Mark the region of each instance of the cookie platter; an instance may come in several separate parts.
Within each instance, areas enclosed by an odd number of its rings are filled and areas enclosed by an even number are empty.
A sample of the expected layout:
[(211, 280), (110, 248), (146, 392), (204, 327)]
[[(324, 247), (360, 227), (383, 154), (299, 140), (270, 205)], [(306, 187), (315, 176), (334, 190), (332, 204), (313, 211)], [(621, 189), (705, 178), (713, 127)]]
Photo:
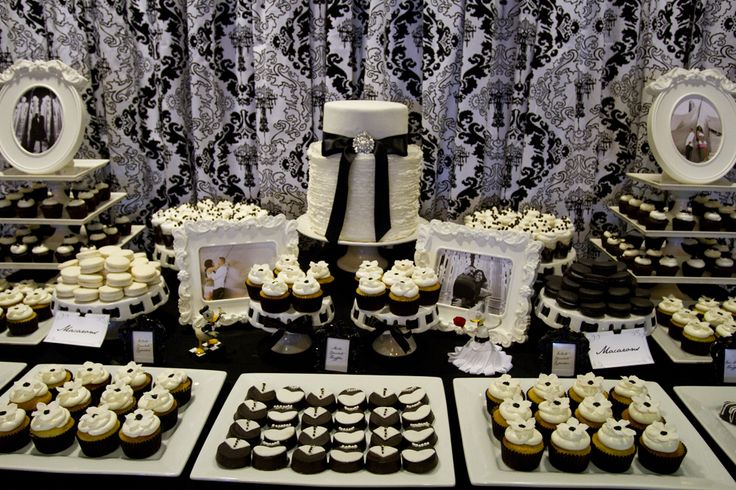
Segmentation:
[(27, 365), (26, 363), (12, 362), (0, 362), (0, 389), (13, 380), (13, 378), (21, 372)]
[[(666, 489), (679, 488), (698, 489), (721, 488), (736, 488), (736, 483), (691, 423), (658, 383), (647, 382), (648, 391), (652, 398), (658, 401), (665, 419), (676, 426), (681, 439), (687, 447), (687, 455), (678, 471), (671, 475), (659, 475), (644, 469), (636, 458), (628, 471), (617, 474), (604, 472), (591, 463), (583, 473), (565, 473), (554, 468), (545, 454), (538, 468), (529, 472), (514, 471), (506, 466), (501, 457), (500, 443), (492, 435), (490, 418), (485, 407), (485, 391), (489, 384), (489, 378), (455, 378), (453, 385), (461, 432), (462, 444), (470, 482), (478, 486), (527, 486), (542, 487)], [(520, 378), (520, 386), (525, 391), (535, 384), (536, 378)], [(575, 378), (559, 380), (566, 391), (572, 384)], [(603, 387), (607, 390), (613, 387), (619, 380), (604, 380)]]
[[(195, 462), (190, 477), (195, 480), (223, 481), (291, 485), (333, 487), (392, 487), (423, 486), (454, 487), (455, 481), (447, 407), (441, 378), (430, 377), (311, 374), (261, 373), (243, 373), (238, 379), (219, 413)], [(237, 409), (245, 399), (249, 388), (264, 382), (275, 389), (296, 385), (307, 394), (324, 388), (337, 396), (343, 389), (356, 388), (363, 391), (366, 395), (386, 388), (398, 394), (402, 390), (413, 386), (420, 387), (425, 391), (434, 416), (433, 427), (437, 437), (435, 448), (438, 462), (436, 467), (425, 473), (413, 473), (403, 469), (387, 474), (376, 474), (364, 469), (351, 473), (340, 473), (329, 469), (315, 474), (300, 474), (288, 466), (270, 471), (259, 470), (250, 465), (236, 469), (226, 469), (216, 462), (218, 447), (227, 437)]]
[[(56, 454), (43, 454), (37, 451), (30, 442), (22, 449), (13, 453), (3, 454), (0, 458), (0, 469), (60, 473), (158, 476), (175, 477), (182, 473), (202, 429), (225, 381), (226, 373), (222, 371), (190, 369), (186, 369), (186, 373), (192, 380), (192, 395), (190, 401), (179, 410), (178, 420), (174, 428), (164, 433), (161, 447), (157, 453), (146, 459), (130, 459), (124, 456), (120, 447), (106, 456), (96, 458), (86, 457), (81, 451), (76, 441), (69, 449)], [(33, 367), (24, 374), (20, 381), (30, 380), (42, 369), (49, 365), (40, 364)], [(144, 370), (154, 377), (165, 368), (145, 366)], [(82, 366), (62, 364), (61, 366), (73, 372)], [(9, 387), (0, 397), (0, 403), (7, 403)], [(108, 365), (104, 367), (113, 374), (121, 367)]]
[(720, 418), (719, 413), (725, 401), (735, 400), (734, 386), (676, 386), (673, 390), (706, 431), (721, 448), (726, 455), (736, 464), (736, 426)]

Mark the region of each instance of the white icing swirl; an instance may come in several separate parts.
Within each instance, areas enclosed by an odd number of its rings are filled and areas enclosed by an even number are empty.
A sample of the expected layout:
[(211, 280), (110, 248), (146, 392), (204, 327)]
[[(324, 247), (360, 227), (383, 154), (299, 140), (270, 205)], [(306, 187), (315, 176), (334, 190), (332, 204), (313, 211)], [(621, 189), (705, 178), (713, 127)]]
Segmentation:
[(404, 276), (408, 277), (412, 277), (415, 267), (413, 261), (408, 259), (403, 260), (396, 260), (393, 265), (392, 270), (400, 271)]
[(570, 451), (579, 451), (587, 448), (590, 444), (590, 437), (587, 431), (588, 425), (581, 423), (575, 418), (570, 418), (565, 422), (558, 424), (551, 436), (551, 442), (562, 449)]
[(708, 311), (708, 310), (717, 308), (720, 306), (719, 302), (713, 299), (706, 296), (700, 296), (695, 306), (695, 309), (702, 312)]
[(31, 318), (34, 314), (34, 313), (31, 307), (25, 304), (17, 304), (8, 308), (6, 315), (8, 320), (17, 321), (22, 321)]
[(50, 304), (52, 297), (48, 292), (43, 289), (35, 289), (27, 295), (24, 299), (24, 303), (30, 306), (46, 304)]
[(31, 430), (36, 431), (44, 431), (64, 427), (68, 422), (70, 418), (70, 414), (68, 410), (60, 405), (57, 401), (53, 401), (48, 404), (41, 403), (37, 404), (36, 409), (32, 414), (31, 425)]
[(155, 433), (160, 428), (160, 419), (155, 415), (153, 411), (148, 409), (138, 408), (133, 412), (126, 415), (124, 423), (122, 427), (121, 432), (128, 437), (135, 438), (148, 436)]
[(39, 378), (34, 378), (29, 380), (22, 380), (15, 382), (9, 393), (9, 400), (13, 403), (23, 403), (44, 395), (48, 392), (48, 386)]
[(584, 398), (578, 407), (581, 416), (592, 422), (598, 423), (602, 423), (612, 416), (612, 403), (601, 393), (596, 393), (595, 395)]
[(378, 295), (382, 293), (386, 290), (386, 286), (384, 282), (380, 280), (379, 276), (369, 275), (360, 279), (358, 289), (367, 295)]
[(368, 261), (366, 260), (361, 262), (359, 268), (356, 272), (355, 276), (357, 280), (368, 275), (378, 275), (380, 278), (384, 272), (382, 268), (378, 266), (378, 262), (374, 260), (375, 261)]
[(79, 431), (93, 436), (99, 436), (107, 433), (115, 428), (118, 420), (117, 415), (105, 405), (98, 407), (88, 407), (85, 414), (79, 419), (78, 428)]
[(656, 421), (646, 427), (642, 435), (642, 443), (647, 447), (655, 451), (666, 453), (672, 453), (676, 451), (680, 444), (680, 439), (677, 430), (673, 425), (664, 423), (659, 421)]
[(539, 416), (545, 421), (552, 424), (559, 424), (569, 419), (572, 415), (569, 403), (569, 398), (562, 396), (557, 398), (544, 400), (538, 405)]
[(622, 451), (629, 449), (633, 446), (634, 442), (635, 431), (627, 427), (630, 423), (626, 420), (616, 420), (612, 418), (608, 418), (603, 426), (598, 430), (597, 434), (600, 441), (607, 447), (615, 450)]
[(160, 413), (167, 412), (173, 408), (175, 403), (175, 399), (167, 389), (161, 386), (156, 386), (151, 390), (143, 394), (138, 401), (138, 407), (140, 408), (152, 410), (156, 413)]
[(68, 408), (89, 402), (91, 398), (89, 390), (82, 385), (81, 381), (76, 380), (66, 382), (63, 386), (57, 388), (58, 393), (56, 399), (61, 406)]
[(515, 395), (514, 397), (505, 399), (499, 406), (499, 410), (502, 417), (507, 421), (518, 419), (526, 420), (532, 416), (531, 407), (531, 402), (527, 400), (523, 400), (520, 395)]
[(700, 321), (690, 321), (684, 328), (683, 333), (695, 338), (704, 339), (712, 336), (714, 333), (709, 323)]
[(672, 295), (669, 295), (662, 298), (658, 305), (658, 309), (663, 312), (671, 315), (685, 307), (681, 299), (676, 297)]
[(655, 401), (648, 395), (634, 396), (631, 403), (628, 408), (628, 413), (631, 420), (641, 424), (647, 425), (662, 419), (659, 402)]
[(262, 290), (263, 295), (270, 297), (279, 297), (284, 295), (288, 293), (288, 287), (284, 280), (276, 279), (271, 281), (267, 281), (263, 283)]
[(52, 385), (60, 383), (67, 379), (67, 373), (66, 369), (59, 365), (54, 364), (41, 369), (37, 373), (37, 375), (41, 381), (48, 385)]
[(185, 371), (178, 369), (165, 369), (157, 375), (155, 385), (160, 386), (170, 391), (181, 385), (183, 383), (189, 378)]
[(297, 266), (288, 266), (280, 271), (277, 276), (277, 279), (282, 281), (287, 284), (293, 284), (306, 276), (304, 272)]
[(638, 395), (647, 394), (648, 390), (644, 381), (634, 375), (629, 376), (622, 376), (622, 379), (618, 382), (614, 388), (614, 392), (627, 398), (631, 398)]
[(134, 399), (133, 388), (126, 384), (119, 382), (114, 382), (114, 383), (107, 385), (101, 396), (100, 403), (106, 405), (113, 410), (119, 410), (129, 406)]
[(141, 386), (147, 382), (148, 378), (146, 373), (141, 365), (134, 362), (135, 361), (130, 361), (130, 362), (118, 370), (115, 375), (115, 380), (129, 385), (133, 387)]
[(296, 255), (292, 254), (281, 254), (275, 264), (275, 269), (282, 271), (289, 267), (294, 267), (294, 266), (298, 268), (298, 259)]
[(683, 326), (692, 321), (698, 320), (698, 316), (696, 312), (688, 309), (683, 309), (678, 311), (672, 315), (672, 322)]
[(77, 371), (75, 377), (76, 380), (80, 380), (84, 385), (97, 384), (103, 383), (109, 379), (109, 373), (101, 363), (96, 363), (89, 361), (85, 361), (81, 367)]
[(541, 433), (535, 428), (535, 422), (534, 418), (529, 418), (525, 420), (511, 420), (505, 431), (504, 436), (510, 443), (518, 445), (524, 445), (535, 446), (541, 444), (543, 440)]
[(318, 280), (326, 278), (330, 276), (329, 268), (327, 262), (323, 261), (314, 262), (310, 261), (308, 270), (307, 275), (311, 276)]
[(392, 286), (391, 284), (390, 290), (393, 295), (399, 297), (414, 298), (419, 294), (419, 290), (417, 286), (414, 282), (407, 278), (396, 281)]
[(490, 395), (496, 399), (502, 400), (516, 396), (521, 396), (521, 389), (519, 381), (506, 374), (504, 374), (491, 382), (487, 390)]
[(303, 296), (316, 294), (320, 291), (321, 287), (317, 280), (314, 277), (306, 276), (296, 281), (293, 285), (292, 289), (295, 294)]
[(576, 394), (583, 398), (595, 395), (597, 393), (602, 392), (603, 378), (600, 376), (596, 376), (591, 371), (583, 375), (578, 375), (572, 389)]
[(434, 270), (430, 268), (415, 268), (413, 272), (411, 278), (419, 288), (425, 287), (429, 287), (434, 285), (438, 283), (438, 278)]
[(14, 430), (20, 426), (23, 422), (25, 420), (26, 414), (25, 410), (18, 408), (16, 404), (12, 403), (9, 403), (4, 405), (0, 406), (0, 433), (6, 433)]
[(533, 388), (536, 394), (545, 400), (551, 400), (563, 396), (565, 392), (559, 381), (558, 377), (554, 374), (545, 374), (543, 373), (539, 375), (536, 383)]
[(708, 323), (713, 327), (717, 327), (719, 325), (723, 323), (728, 322), (733, 320), (733, 316), (731, 313), (719, 308), (709, 310), (704, 313), (704, 321)]
[(265, 281), (270, 280), (274, 278), (273, 272), (268, 264), (254, 264), (250, 269), (247, 277), (250, 282), (255, 285), (262, 285)]
[(383, 274), (382, 279), (385, 284), (390, 287), (394, 284), (400, 280), (407, 279), (404, 273), (400, 271), (392, 269), (392, 270), (387, 271)]
[(736, 331), (736, 323), (729, 322), (721, 324), (716, 327), (716, 333), (720, 338), (733, 336)]

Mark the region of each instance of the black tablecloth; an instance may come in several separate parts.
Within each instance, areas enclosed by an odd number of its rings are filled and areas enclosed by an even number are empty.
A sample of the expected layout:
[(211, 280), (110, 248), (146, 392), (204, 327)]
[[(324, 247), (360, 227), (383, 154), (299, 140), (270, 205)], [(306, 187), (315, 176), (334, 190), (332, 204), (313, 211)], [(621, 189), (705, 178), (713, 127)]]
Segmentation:
[[(170, 301), (151, 315), (165, 325), (167, 334), (165, 354), (159, 366), (221, 370), (227, 373), (226, 380), (209, 417), (180, 477), (174, 478), (139, 477), (40, 473), (27, 468), (22, 471), (0, 471), (4, 481), (21, 481), (25, 484), (48, 484), (52, 476), (54, 484), (118, 484), (124, 486), (143, 482), (147, 487), (161, 483), (177, 488), (196, 488), (227, 487), (228, 483), (190, 481), (189, 474), (210, 429), (231, 389), (242, 372), (304, 373), (320, 372), (313, 349), (298, 355), (277, 355), (270, 351), (270, 333), (246, 325), (237, 324), (221, 328), (220, 339), (226, 348), (222, 354), (203, 361), (195, 358), (189, 351), (196, 343), (191, 327), (178, 324), (177, 297), (178, 281), (174, 272), (164, 269), (164, 276), (171, 290)], [(366, 344), (361, 350), (355, 374), (435, 376), (443, 379), (449, 413), (457, 488), (470, 487), (463, 453), (452, 385), (453, 378), (471, 376), (460, 371), (448, 362), (448, 353), (469, 339), (458, 334), (429, 331), (415, 336), (417, 351), (407, 357), (391, 358), (378, 355)], [(659, 383), (700, 432), (732, 476), (736, 477), (736, 467), (689, 413), (671, 388), (678, 385), (709, 385), (717, 384), (709, 364), (674, 364), (650, 337), (649, 344), (655, 361), (653, 365), (595, 371), (597, 375), (616, 380), (623, 375), (635, 374), (643, 379)], [(126, 364), (130, 359), (125, 358), (122, 342), (110, 339), (105, 342), (100, 350), (43, 343), (36, 346), (0, 345), (0, 360), (24, 362), (31, 367), (40, 363), (79, 364), (87, 360), (116, 365)], [(536, 344), (548, 328), (535, 319), (529, 329), (529, 340), (523, 344), (516, 344), (505, 350), (513, 357), (512, 377), (531, 378), (545, 372), (540, 363)], [(336, 319), (347, 319), (352, 300), (353, 276), (332, 265), (333, 273), (336, 277)], [(332, 264), (345, 248), (312, 244), (299, 258), (305, 267), (310, 259), (325, 258)], [(390, 261), (401, 258), (412, 258), (414, 243), (382, 250), (382, 254)]]

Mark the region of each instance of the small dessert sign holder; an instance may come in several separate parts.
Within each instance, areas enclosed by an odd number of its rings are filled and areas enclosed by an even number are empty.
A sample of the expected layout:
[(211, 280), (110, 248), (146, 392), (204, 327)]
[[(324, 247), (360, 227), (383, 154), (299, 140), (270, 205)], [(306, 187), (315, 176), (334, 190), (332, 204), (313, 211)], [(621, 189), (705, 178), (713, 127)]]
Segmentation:
[(313, 313), (304, 313), (298, 312), (292, 307), (284, 313), (274, 314), (264, 312), (259, 301), (250, 301), (247, 313), (247, 320), (253, 326), (278, 336), (271, 350), (279, 354), (297, 354), (307, 351), (312, 345), (311, 335), (316, 329), (333, 321), (335, 310), (332, 298), (328, 296), (322, 299), (322, 304), (319, 310)]
[(400, 357), (409, 355), (416, 351), (416, 342), (412, 335), (416, 333), (422, 333), (436, 326), (439, 322), (439, 314), (437, 306), (420, 306), (417, 314), (409, 316), (399, 316), (391, 313), (388, 306), (384, 306), (381, 310), (373, 311), (362, 310), (358, 308), (356, 300), (351, 310), (351, 318), (357, 327), (377, 335), (372, 344), (374, 351), (386, 357)]

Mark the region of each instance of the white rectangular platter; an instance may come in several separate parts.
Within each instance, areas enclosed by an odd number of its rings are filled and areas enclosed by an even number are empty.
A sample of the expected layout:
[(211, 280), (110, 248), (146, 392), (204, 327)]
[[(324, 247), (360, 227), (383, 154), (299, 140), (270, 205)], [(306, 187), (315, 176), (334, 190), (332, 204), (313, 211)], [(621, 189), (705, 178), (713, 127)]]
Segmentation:
[(13, 362), (0, 362), (0, 389), (4, 387), (7, 384), (27, 366), (27, 363)]
[(675, 386), (674, 391), (683, 402), (687, 408), (724, 452), (736, 465), (736, 425), (731, 424), (720, 418), (719, 413), (724, 401), (736, 401), (736, 386)]
[[(539, 467), (531, 472), (514, 471), (507, 467), (501, 459), (500, 443), (493, 437), (490, 420), (486, 410), (484, 393), (489, 384), (489, 378), (456, 378), (454, 382), (454, 391), (460, 425), (463, 449), (470, 481), (475, 486), (515, 486), (583, 488), (628, 488), (664, 490), (668, 489), (687, 489), (736, 488), (736, 484), (727, 471), (674, 402), (657, 383), (648, 382), (647, 387), (652, 398), (658, 401), (665, 419), (676, 426), (682, 440), (688, 449), (688, 453), (679, 470), (674, 475), (658, 475), (643, 468), (636, 457), (629, 471), (621, 474), (613, 474), (601, 471), (592, 464), (581, 474), (565, 473), (551, 467), (546, 452)], [(521, 378), (522, 390), (526, 390), (535, 384), (536, 379)], [(616, 380), (605, 380), (604, 387), (608, 390), (616, 384)], [(574, 379), (561, 379), (566, 390), (572, 385)]]
[[(161, 449), (148, 459), (136, 460), (126, 458), (120, 448), (106, 456), (95, 458), (86, 457), (81, 451), (76, 441), (70, 449), (54, 455), (46, 455), (36, 451), (31, 442), (20, 452), (4, 454), (0, 458), (0, 469), (63, 473), (90, 474), (109, 474), (176, 477), (181, 474), (207, 419), (226, 377), (226, 373), (222, 371), (186, 369), (193, 382), (191, 400), (180, 410), (177, 424), (174, 428), (164, 433)], [(29, 370), (20, 380), (29, 379), (45, 365), (37, 365)], [(144, 366), (145, 371), (149, 372), (154, 377), (165, 368)], [(80, 366), (61, 364), (74, 373)], [(113, 374), (122, 366), (105, 366)], [(7, 390), (0, 398), (0, 403), (8, 402)]]
[(37, 330), (28, 335), (16, 336), (10, 335), (8, 328), (0, 334), (0, 344), (23, 345), (37, 345), (41, 343), (48, 333), (53, 323), (53, 318), (39, 322), (39, 326)]
[[(223, 406), (198, 456), (190, 475), (192, 479), (272, 484), (329, 487), (402, 487), (411, 486), (452, 487), (455, 483), (455, 478), (447, 407), (441, 378), (432, 377), (317, 374), (243, 373), (238, 379)], [(273, 471), (256, 470), (250, 466), (240, 469), (224, 469), (217, 464), (215, 458), (218, 445), (225, 439), (237, 408), (245, 398), (248, 388), (255, 384), (265, 382), (275, 389), (291, 385), (300, 386), (306, 393), (324, 387), (337, 395), (340, 391), (352, 387), (362, 389), (368, 396), (371, 392), (385, 387), (397, 392), (412, 386), (421, 386), (425, 391), (435, 418), (433, 425), (438, 441), (435, 447), (439, 461), (438, 466), (426, 474), (416, 474), (401, 470), (395, 473), (384, 475), (370, 473), (366, 470), (345, 474), (329, 470), (313, 475), (296, 473), (289, 468)]]
[(682, 350), (680, 346), (680, 342), (669, 336), (666, 329), (659, 324), (652, 333), (652, 337), (655, 341), (674, 363), (683, 364), (692, 364), (713, 363), (711, 355), (701, 356), (688, 353)]

